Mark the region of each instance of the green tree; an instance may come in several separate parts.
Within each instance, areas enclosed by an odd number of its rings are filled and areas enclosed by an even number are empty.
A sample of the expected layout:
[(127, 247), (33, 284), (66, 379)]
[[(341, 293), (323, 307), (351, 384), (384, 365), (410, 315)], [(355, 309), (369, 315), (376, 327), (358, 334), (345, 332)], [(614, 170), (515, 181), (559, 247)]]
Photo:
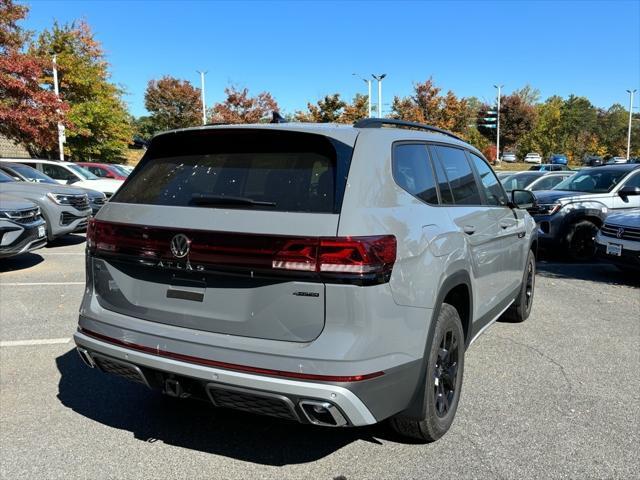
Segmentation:
[(342, 100), (339, 93), (335, 93), (330, 95), (326, 95), (314, 105), (310, 103), (307, 104), (307, 112), (299, 111), (295, 113), (294, 117), (296, 121), (308, 122), (325, 123), (338, 122), (347, 104), (346, 102)]
[(560, 132), (561, 138), (560, 147), (564, 153), (567, 153), (572, 160), (576, 161), (592, 151), (597, 141), (597, 110), (587, 98), (571, 95), (563, 104), (561, 108), (561, 123)]
[(200, 99), (200, 90), (196, 88), (188, 81), (168, 76), (165, 76), (158, 80), (149, 80), (145, 95), (145, 107), (151, 114), (151, 120), (157, 131), (190, 127), (201, 124), (202, 113)]
[(138, 138), (146, 142), (148, 142), (154, 135), (160, 131), (156, 126), (155, 122), (152, 120), (151, 116), (142, 116), (134, 118), (132, 117), (130, 121), (132, 125), (133, 129), (133, 137)]
[(536, 114), (537, 120), (534, 127), (530, 131), (525, 133), (518, 143), (518, 153), (521, 157), (525, 155), (529, 152), (539, 152), (543, 158), (547, 158), (551, 153), (563, 153), (561, 129), (562, 125), (561, 113), (563, 104), (563, 99), (557, 96), (552, 96), (544, 103), (536, 106)]
[(540, 100), (540, 90), (535, 88), (528, 84), (521, 88), (514, 91), (513, 95), (520, 97), (523, 102), (529, 105), (533, 105), (537, 104)]
[[(67, 130), (66, 148), (72, 159), (79, 160), (87, 160), (118, 161), (122, 159), (133, 132), (125, 104), (122, 98), (124, 91), (110, 81), (109, 67), (101, 46), (95, 39), (89, 26), (83, 21), (62, 25), (56, 22), (50, 30), (43, 31), (29, 51), (43, 59), (50, 59), (53, 53), (57, 53), (60, 95), (70, 106), (68, 118), (71, 125)], [(52, 84), (52, 70), (48, 67), (44, 72), (41, 83)]]
[(609, 109), (598, 111), (598, 124), (597, 133), (599, 144), (602, 148), (604, 153), (616, 156), (626, 156), (626, 152), (628, 131), (628, 112), (621, 104), (614, 104)]

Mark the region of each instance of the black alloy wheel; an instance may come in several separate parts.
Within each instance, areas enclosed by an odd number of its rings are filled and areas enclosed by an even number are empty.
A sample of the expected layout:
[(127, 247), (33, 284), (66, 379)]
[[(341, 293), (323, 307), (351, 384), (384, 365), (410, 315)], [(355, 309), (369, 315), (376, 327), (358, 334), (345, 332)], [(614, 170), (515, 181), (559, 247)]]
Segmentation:
[(568, 252), (572, 260), (577, 261), (586, 261), (590, 260), (595, 256), (596, 248), (595, 239), (598, 229), (598, 228), (595, 224), (588, 220), (582, 220), (573, 225), (569, 233)]
[(461, 340), (457, 338), (456, 332), (452, 329), (448, 329), (441, 338), (439, 344), (439, 348), (433, 374), (433, 390), (435, 410), (438, 417), (443, 417), (448, 414), (456, 394), (456, 384)]

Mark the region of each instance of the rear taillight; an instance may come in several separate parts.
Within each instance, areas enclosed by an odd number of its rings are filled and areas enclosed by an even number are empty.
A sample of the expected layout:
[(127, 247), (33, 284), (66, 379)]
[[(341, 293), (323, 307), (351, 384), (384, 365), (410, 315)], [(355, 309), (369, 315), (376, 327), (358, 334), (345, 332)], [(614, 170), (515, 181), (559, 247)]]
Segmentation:
[[(388, 282), (396, 257), (396, 237), (391, 235), (353, 237), (292, 237), (192, 230), (178, 230), (165, 228), (118, 224), (91, 219), (87, 231), (87, 247), (91, 253), (119, 256), (124, 259), (143, 260), (145, 264), (156, 262), (159, 267), (182, 269), (186, 267), (198, 271), (231, 271), (241, 273), (247, 271), (257, 275), (297, 276), (310, 279), (316, 278), (324, 281), (369, 284)], [(186, 235), (190, 243), (188, 255), (177, 259), (171, 249), (172, 239), (178, 234)]]
[(86, 235), (86, 245), (89, 250), (93, 251), (95, 248), (95, 233), (96, 221), (93, 217), (88, 220)]
[(320, 250), (318, 258), (318, 271), (332, 273), (363, 274), (383, 274), (391, 271), (396, 258), (396, 240), (394, 235), (385, 235), (383, 236), (353, 237), (320, 240)]
[(322, 274), (372, 275), (390, 273), (396, 258), (396, 239), (392, 234), (382, 236), (352, 237), (325, 238), (293, 240), (288, 241), (282, 249), (275, 254), (272, 263), (272, 269), (316, 272)]
[(283, 248), (273, 255), (272, 266), (273, 269), (314, 272), (317, 271), (317, 256), (319, 239), (293, 239), (286, 242)]

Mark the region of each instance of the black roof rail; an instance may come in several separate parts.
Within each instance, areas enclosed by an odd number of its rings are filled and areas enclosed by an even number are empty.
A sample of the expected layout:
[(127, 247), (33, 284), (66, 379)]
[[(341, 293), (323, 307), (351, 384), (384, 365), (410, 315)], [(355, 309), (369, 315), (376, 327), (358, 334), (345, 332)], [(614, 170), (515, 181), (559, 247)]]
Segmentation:
[(371, 118), (367, 118), (355, 122), (353, 126), (356, 128), (380, 128), (386, 125), (392, 125), (401, 128), (409, 128), (423, 130), (442, 134), (464, 142), (460, 137), (446, 130), (436, 127), (424, 124), (395, 119)]

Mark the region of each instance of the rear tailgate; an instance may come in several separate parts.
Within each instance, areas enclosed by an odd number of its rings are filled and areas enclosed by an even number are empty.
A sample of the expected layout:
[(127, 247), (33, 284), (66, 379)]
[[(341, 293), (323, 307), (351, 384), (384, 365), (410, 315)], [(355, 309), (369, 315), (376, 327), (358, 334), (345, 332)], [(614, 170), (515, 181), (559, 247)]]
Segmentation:
[(94, 287), (97, 298), (103, 308), (150, 321), (204, 331), (277, 340), (309, 342), (322, 332), (325, 319), (325, 289), (309, 253), (323, 237), (335, 237), (355, 135), (351, 140), (277, 129), (234, 129), (226, 128), (180, 132), (156, 137), (140, 165), (107, 205), (101, 209), (88, 233)]

